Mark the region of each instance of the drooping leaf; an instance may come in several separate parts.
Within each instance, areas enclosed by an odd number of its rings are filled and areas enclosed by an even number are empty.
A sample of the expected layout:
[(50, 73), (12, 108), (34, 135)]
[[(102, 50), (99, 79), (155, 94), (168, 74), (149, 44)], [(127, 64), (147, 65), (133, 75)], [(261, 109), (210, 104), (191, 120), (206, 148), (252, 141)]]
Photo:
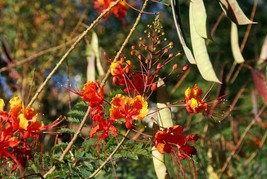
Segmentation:
[(261, 50), (260, 57), (258, 62), (259, 64), (265, 61), (266, 59), (267, 61), (267, 36), (266, 36), (263, 44)]
[(207, 25), (207, 16), (205, 6), (203, 0), (193, 0), (192, 7), (193, 15), (195, 20), (194, 23), (196, 31), (200, 36), (204, 38), (208, 38)]
[(232, 22), (231, 25), (231, 48), (235, 62), (238, 63), (243, 63), (244, 61), (244, 59), (240, 50), (238, 36), (238, 29), (236, 24)]
[(188, 47), (186, 42), (184, 33), (183, 32), (182, 25), (180, 17), (179, 5), (179, 1), (177, 0), (171, 0), (172, 14), (173, 14), (174, 22), (178, 36), (179, 39), (185, 54), (188, 60), (191, 64), (195, 64), (196, 63), (192, 53), (190, 49)]
[(266, 80), (264, 76), (261, 72), (262, 71), (257, 71), (253, 69), (251, 69), (252, 75), (254, 82), (256, 88), (259, 95), (262, 99), (265, 105), (267, 105), (267, 85)]
[(247, 18), (247, 17), (242, 10), (236, 0), (219, 0), (219, 3), (223, 11), (228, 18), (233, 22), (239, 25), (240, 25), (252, 24), (256, 22), (254, 22)]
[(192, 7), (196, 0), (192, 0), (194, 1), (190, 1), (189, 11), (190, 31), (191, 39), (193, 50), (193, 51), (197, 66), (201, 74), (201, 75), (205, 80), (210, 81), (221, 83), (217, 77), (214, 70), (212, 65), (208, 54), (207, 49), (205, 42), (205, 39), (203, 38), (196, 32), (195, 23), (198, 19), (194, 19), (194, 15), (193, 9)]

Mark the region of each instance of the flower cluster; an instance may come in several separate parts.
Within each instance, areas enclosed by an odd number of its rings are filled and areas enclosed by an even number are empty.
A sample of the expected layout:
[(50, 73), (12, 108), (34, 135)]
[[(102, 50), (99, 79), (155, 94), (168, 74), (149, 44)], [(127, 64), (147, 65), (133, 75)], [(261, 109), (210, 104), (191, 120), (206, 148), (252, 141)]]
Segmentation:
[[(114, 16), (121, 19), (125, 18), (125, 17), (127, 14), (128, 7), (126, 3), (127, 2), (121, 1), (118, 5), (113, 8), (111, 12)], [(111, 4), (112, 3), (116, 1), (114, 0), (95, 0), (94, 4), (94, 8), (96, 8), (100, 13), (104, 10), (108, 8)]]
[(169, 128), (165, 128), (162, 130), (157, 131), (154, 138), (155, 140), (155, 146), (157, 149), (161, 154), (174, 152), (174, 154), (177, 150), (180, 159), (184, 159), (193, 155), (196, 154), (196, 149), (192, 146), (188, 145), (187, 142), (195, 142), (198, 140), (198, 136), (196, 134), (192, 134), (188, 135), (182, 134), (183, 130), (182, 126), (177, 125)]
[(10, 107), (9, 111), (4, 111), (4, 107), (5, 105), (4, 101), (0, 98), (0, 146), (1, 144), (0, 152), (0, 156), (2, 159), (2, 163), (6, 162), (10, 160), (13, 161), (13, 169), (25, 167), (27, 161), (32, 158), (32, 149), (33, 145), (37, 140), (39, 136), (41, 130), (43, 130), (46, 128), (41, 121), (37, 120), (38, 116), (34, 109), (30, 107), (25, 107), (22, 101), (19, 97), (13, 97), (9, 102)]
[(110, 108), (110, 115), (107, 120), (105, 117), (105, 111), (103, 106), (104, 96), (104, 91), (100, 86), (98, 82), (93, 82), (89, 81), (84, 85), (83, 90), (80, 94), (83, 100), (87, 102), (90, 107), (90, 117), (94, 124), (94, 126), (90, 133), (90, 137), (94, 137), (96, 133), (102, 131), (102, 134), (98, 137), (101, 139), (106, 140), (108, 136), (109, 132), (114, 136), (118, 135), (118, 131), (114, 124), (121, 119), (125, 119), (125, 125), (129, 130), (132, 126), (133, 120), (141, 120), (147, 115), (148, 111), (148, 105), (143, 96), (138, 95), (133, 98), (125, 96), (118, 94), (114, 97), (110, 103), (111, 107)]
[(200, 98), (200, 97), (202, 94), (202, 90), (195, 84), (192, 89), (190, 88), (188, 88), (185, 92), (185, 99), (186, 109), (189, 113), (193, 113), (206, 112), (208, 107), (207, 103)]

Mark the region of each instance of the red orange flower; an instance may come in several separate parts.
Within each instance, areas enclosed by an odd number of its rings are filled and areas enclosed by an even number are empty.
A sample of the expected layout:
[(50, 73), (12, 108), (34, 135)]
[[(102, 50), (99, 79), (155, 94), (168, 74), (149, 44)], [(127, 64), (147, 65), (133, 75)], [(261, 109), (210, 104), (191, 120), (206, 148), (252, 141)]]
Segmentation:
[(175, 152), (177, 151), (180, 158), (184, 159), (195, 154), (196, 154), (196, 149), (192, 146), (188, 145), (187, 142), (195, 142), (198, 140), (198, 136), (195, 134), (186, 135), (182, 134), (183, 130), (182, 126), (177, 125), (172, 127), (163, 129), (164, 130), (159, 130), (155, 135), (155, 146), (160, 153), (164, 155), (164, 152), (168, 153)]
[(103, 88), (101, 88), (100, 84), (97, 82), (88, 81), (84, 86), (82, 91), (80, 95), (81, 95), (83, 100), (87, 102), (89, 106), (93, 107), (97, 106), (103, 102), (104, 98), (104, 92)]
[(118, 120), (122, 118), (124, 118), (126, 121), (125, 125), (128, 129), (132, 127), (132, 120), (141, 120), (147, 115), (148, 111), (148, 106), (147, 101), (145, 101), (144, 97), (143, 97), (139, 95), (133, 98), (127, 97), (120, 94), (117, 94), (112, 100), (111, 102), (110, 115), (113, 120)]
[[(115, 15), (115, 17), (122, 19), (127, 15), (127, 10), (128, 8), (127, 4), (123, 1), (122, 1), (112, 9), (111, 13)], [(108, 8), (111, 4), (112, 3), (116, 1), (117, 0), (95, 0), (94, 5), (94, 6), (100, 13), (104, 10)]]
[(99, 120), (97, 125), (91, 129), (90, 136), (91, 138), (94, 137), (97, 132), (102, 131), (102, 134), (98, 137), (101, 139), (106, 140), (108, 136), (109, 132), (114, 136), (115, 136), (119, 133), (118, 132), (117, 128), (112, 125), (115, 121), (110, 119), (107, 122), (106, 120), (102, 118), (102, 120)]
[(202, 90), (195, 84), (193, 88), (188, 88), (185, 92), (185, 100), (186, 108), (189, 113), (198, 113), (203, 111), (203, 112), (207, 111), (207, 103), (203, 101), (200, 97), (202, 94)]
[(38, 115), (33, 108), (29, 107), (25, 107), (22, 101), (19, 97), (13, 97), (9, 102), (10, 107), (9, 111), (4, 111), (4, 103), (2, 99), (0, 99), (0, 147), (0, 161), (2, 164), (8, 161), (12, 161), (13, 165), (12, 169), (25, 167), (28, 160), (31, 159), (33, 151), (33, 144), (36, 144), (37, 140), (36, 140), (39, 136), (41, 131), (46, 129), (46, 128), (41, 121), (37, 120)]

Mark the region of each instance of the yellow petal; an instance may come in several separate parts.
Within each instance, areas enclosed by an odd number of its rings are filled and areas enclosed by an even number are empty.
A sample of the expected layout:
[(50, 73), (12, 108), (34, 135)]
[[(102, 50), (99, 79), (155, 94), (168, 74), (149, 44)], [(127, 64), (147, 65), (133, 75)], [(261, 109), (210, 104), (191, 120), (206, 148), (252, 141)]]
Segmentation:
[(0, 110), (2, 110), (3, 112), (5, 104), (3, 99), (0, 99)]
[(17, 117), (19, 117), (19, 127), (22, 129), (27, 130), (28, 124), (29, 126), (29, 121), (27, 120), (23, 114), (21, 114)]

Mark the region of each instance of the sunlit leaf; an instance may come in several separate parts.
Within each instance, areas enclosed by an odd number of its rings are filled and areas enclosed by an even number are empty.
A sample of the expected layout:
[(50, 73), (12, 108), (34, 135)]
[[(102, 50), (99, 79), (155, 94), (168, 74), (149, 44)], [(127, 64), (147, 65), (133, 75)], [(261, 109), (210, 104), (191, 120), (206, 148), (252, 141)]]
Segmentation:
[(188, 60), (191, 64), (195, 64), (196, 63), (192, 53), (190, 49), (188, 47), (185, 39), (185, 35), (183, 34), (182, 25), (180, 17), (179, 4), (178, 0), (171, 0), (171, 2), (172, 12), (176, 29), (178, 36), (179, 39), (186, 56)]
[(228, 18), (235, 23), (239, 25), (243, 25), (256, 23), (247, 18), (247, 17), (242, 10), (236, 0), (219, 0), (219, 3), (222, 9)]
[(259, 71), (257, 71), (253, 69), (251, 69), (252, 75), (254, 82), (255, 85), (258, 93), (259, 95), (260, 96), (261, 96), (263, 101), (266, 106), (267, 104), (267, 85), (266, 80), (263, 74)]
[(196, 31), (195, 26), (195, 21), (199, 20), (198, 19), (194, 19), (192, 4), (196, 1), (194, 0), (195, 1), (190, 1), (189, 14), (190, 28), (190, 32), (193, 50), (197, 66), (201, 74), (201, 75), (205, 80), (210, 81), (221, 83), (217, 77), (214, 70), (212, 65), (210, 61), (209, 54), (208, 56), (207, 48), (205, 43), (205, 39), (200, 36)]
[(240, 50), (238, 36), (238, 29), (236, 24), (232, 22), (231, 25), (231, 47), (234, 59), (236, 63), (243, 63), (244, 61), (244, 59)]
[(260, 57), (258, 63), (261, 63), (265, 61), (266, 59), (267, 61), (267, 36), (266, 36), (263, 44), (261, 50)]
[(196, 31), (200, 36), (204, 38), (208, 38), (207, 28), (207, 16), (205, 6), (203, 0), (192, 0), (192, 10), (194, 18), (194, 23)]

